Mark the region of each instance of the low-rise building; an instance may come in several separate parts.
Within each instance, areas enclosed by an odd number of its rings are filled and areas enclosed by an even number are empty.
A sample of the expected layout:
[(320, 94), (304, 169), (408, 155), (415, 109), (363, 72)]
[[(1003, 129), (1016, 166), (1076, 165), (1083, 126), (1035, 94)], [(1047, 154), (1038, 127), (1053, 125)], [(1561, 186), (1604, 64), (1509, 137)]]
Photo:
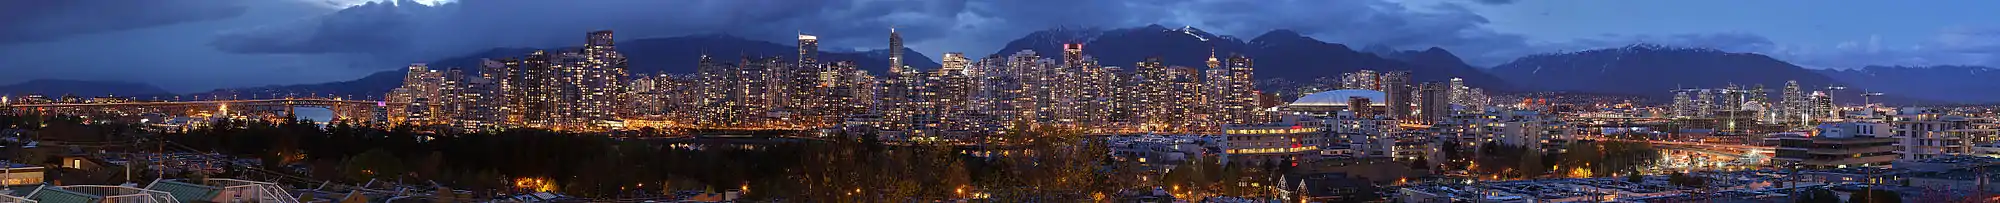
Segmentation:
[(1315, 174), (1306, 174), (1286, 175), (1281, 178), (1277, 190), (1279, 196), (1302, 202), (1347, 202), (1360, 201), (1364, 192), (1372, 192), (1373, 184), (1365, 180), (1350, 177), (1345, 173), (1317, 173)]
[(1200, 138), (1189, 135), (1179, 136), (1146, 135), (1142, 136), (1115, 136), (1106, 138), (1110, 146), (1113, 155), (1146, 163), (1173, 163), (1185, 161), (1190, 157), (1199, 156), (1203, 153), (1203, 147), (1197, 142)]
[(1371, 158), (1392, 157), (1398, 154), (1396, 144), (1398, 143), (1399, 131), (1396, 120), (1380, 116), (1359, 116), (1355, 113), (1350, 111), (1341, 111), (1326, 120), (1327, 128), (1330, 132), (1332, 142), (1327, 142), (1331, 145), (1341, 145), (1339, 146), (1325, 146), (1325, 148), (1342, 148), (1347, 149), (1351, 156), (1363, 158)]
[(1439, 121), (1431, 126), (1438, 136), (1438, 141), (1447, 142), (1455, 142), (1470, 146), (1475, 146), (1488, 143), (1521, 147), (1539, 150), (1556, 150), (1573, 138), (1568, 132), (1570, 127), (1559, 119), (1534, 111), (1512, 110), (1504, 111), (1496, 110), (1483, 112), (1461, 112)]
[(1974, 134), (1991, 131), (1970, 129), (1970, 120), (1961, 116), (1944, 115), (1937, 111), (1925, 110), (1907, 111), (1895, 118), (1895, 132), (1894, 137), (1898, 139), (1900, 159), (1907, 160), (1916, 160), (1947, 156), (1970, 154), (1974, 153), (1969, 137), (1979, 136)]
[(1773, 133), (1764, 140), (1777, 146), (1774, 160), (1780, 167), (1805, 168), (1840, 168), (1856, 166), (1876, 166), (1888, 164), (1898, 158), (1895, 143), (1899, 140), (1889, 135), (1891, 129), (1888, 124), (1859, 122), (1838, 122), (1822, 124), (1812, 131), (1805, 133)]
[(8, 162), (0, 162), (0, 167), (6, 167), (0, 171), (0, 187), (6, 187), (43, 184), (45, 180), (45, 167)]
[(1935, 190), (1954, 191), (1967, 191), (2000, 192), (2000, 184), (1992, 184), (1991, 181), (2000, 180), (2000, 167), (1989, 166), (1941, 171), (1911, 173), (1904, 175), (1910, 186)]
[(1323, 121), (1305, 116), (1286, 116), (1280, 122), (1260, 124), (1234, 125), (1224, 125), (1224, 141), (1218, 145), (1223, 152), (1223, 160), (1234, 162), (1252, 164), (1270, 164), (1288, 160), (1294, 163), (1312, 161), (1320, 157), (1320, 148), (1326, 140)]

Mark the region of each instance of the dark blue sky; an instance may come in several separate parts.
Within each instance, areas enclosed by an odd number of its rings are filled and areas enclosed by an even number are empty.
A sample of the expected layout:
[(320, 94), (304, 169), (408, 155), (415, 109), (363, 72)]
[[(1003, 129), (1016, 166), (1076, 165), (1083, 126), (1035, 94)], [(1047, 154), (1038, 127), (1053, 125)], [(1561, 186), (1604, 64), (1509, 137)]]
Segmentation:
[(798, 31), (819, 34), (828, 48), (863, 49), (884, 47), (887, 27), (898, 27), (913, 49), (928, 53), (947, 52), (985, 53), (1029, 32), (1061, 26), (1126, 27), (1154, 24), (1197, 27), (1221, 34), (1251, 36), (1273, 29), (1292, 29), (1322, 40), (1357, 45), (1381, 44), (1409, 50), (1441, 45), (1478, 66), (1490, 66), (1527, 54), (1619, 46), (1639, 42), (1763, 53), (1812, 68), (1851, 68), (1867, 65), (2000, 65), (2000, 15), (2000, 1), (1976, 1), (1640, 0), (1618, 1), (1584, 0), (725, 0), (427, 0), (373, 4), (368, 0), (68, 0), (60, 1), (0, 1), (0, 42), (0, 84), (39, 78), (134, 81), (155, 84), (180, 93), (219, 88), (348, 80), (373, 72), (494, 47), (550, 47), (580, 43), (584, 31), (614, 28), (622, 39), (723, 33), (782, 42)]

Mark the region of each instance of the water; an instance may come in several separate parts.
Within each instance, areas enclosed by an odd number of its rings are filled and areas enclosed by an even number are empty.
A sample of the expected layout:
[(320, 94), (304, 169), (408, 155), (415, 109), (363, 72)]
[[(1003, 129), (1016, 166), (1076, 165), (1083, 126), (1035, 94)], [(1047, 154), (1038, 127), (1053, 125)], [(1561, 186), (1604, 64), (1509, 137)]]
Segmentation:
[(332, 111), (326, 108), (310, 107), (299, 107), (294, 109), (294, 114), (293, 118), (303, 120), (309, 120), (323, 124), (325, 122), (333, 120), (334, 116)]

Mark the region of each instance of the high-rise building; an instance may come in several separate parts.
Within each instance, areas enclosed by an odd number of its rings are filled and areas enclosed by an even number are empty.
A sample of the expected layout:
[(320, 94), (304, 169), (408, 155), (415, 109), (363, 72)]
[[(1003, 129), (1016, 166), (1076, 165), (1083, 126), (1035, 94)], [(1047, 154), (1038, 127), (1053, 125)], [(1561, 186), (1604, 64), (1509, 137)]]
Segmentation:
[[(1378, 88), (1388, 96), (1385, 100), (1388, 107), (1386, 113), (1393, 118), (1401, 120), (1415, 120), (1411, 111), (1414, 90), (1410, 83), (1410, 73), (1406, 71), (1391, 71), (1381, 75), (1380, 81)], [(1366, 71), (1358, 73), (1369, 73)]]
[(1342, 79), (1341, 89), (1364, 89), (1380, 91), (1387, 91), (1383, 87), (1382, 77), (1378, 76), (1377, 72), (1373, 70), (1360, 70), (1356, 72), (1344, 73)]
[(498, 60), (482, 59), (480, 73), (482, 78), (490, 82), (495, 95), (491, 95), (490, 99), (495, 107), (493, 114), (500, 118), (496, 125), (515, 125), (521, 123), (523, 119), (523, 108), (519, 93), (524, 92), (519, 90), (518, 71), (521, 64), (519, 60), (511, 59)]
[(1462, 78), (1453, 77), (1449, 81), (1447, 89), (1452, 104), (1463, 105), (1467, 104), (1465, 96), (1467, 88)]
[(1673, 100), (1671, 109), (1675, 118), (1688, 118), (1696, 116), (1694, 112), (1695, 112), (1694, 102), (1686, 90), (1676, 90)]
[(831, 121), (835, 118), (843, 117), (855, 114), (865, 113), (874, 99), (870, 86), (873, 82), (872, 77), (863, 77), (868, 75), (851, 61), (838, 61), (831, 64), (826, 64), (827, 68), (822, 77), (822, 88), (826, 90), (825, 97), (821, 100), (826, 108), (824, 115), (829, 115), (825, 119)]
[(1258, 98), (1259, 92), (1255, 86), (1253, 74), (1253, 63), (1251, 59), (1239, 54), (1235, 54), (1228, 58), (1226, 76), (1218, 78), (1224, 79), (1220, 88), (1223, 92), (1216, 100), (1219, 107), (1218, 120), (1227, 124), (1254, 123), (1262, 123), (1265, 119), (1260, 119)]
[(536, 51), (518, 59), (482, 60), (476, 78), (454, 67), (441, 71), (419, 64), (410, 66), (403, 86), (389, 94), (390, 103), (408, 104), (401, 108), (388, 108), (392, 122), (407, 125), (446, 125), (465, 130), (503, 126), (510, 126), (592, 131), (610, 129), (622, 114), (640, 112), (627, 103), (633, 99), (626, 76), (626, 58), (616, 51), (612, 31), (597, 31), (588, 33), (583, 48), (555, 53)]
[(1806, 119), (1813, 121), (1831, 119), (1837, 118), (1840, 114), (1833, 102), (1832, 97), (1829, 93), (1820, 91), (1813, 91), (1808, 102)]
[(798, 36), (798, 43), (797, 47), (799, 52), (797, 59), (797, 64), (817, 64), (818, 46), (818, 40), (816, 35), (800, 34)]
[(1424, 83), (1419, 87), (1419, 91), (1423, 100), (1420, 105), (1422, 109), (1420, 111), (1422, 120), (1429, 122), (1435, 122), (1447, 119), (1451, 116), (1452, 111), (1448, 87), (1448, 85), (1433, 82), (1431, 83)]
[(738, 126), (769, 127), (776, 124), (773, 118), (768, 117), (773, 110), (781, 107), (779, 103), (785, 92), (774, 89), (774, 87), (786, 87), (777, 81), (781, 77), (774, 77), (773, 71), (781, 71), (786, 70), (785, 65), (779, 57), (758, 57), (744, 56), (736, 66), (735, 75), (738, 84), (734, 84), (732, 91), (737, 93), (735, 102), (739, 104), (735, 110), (742, 111), (742, 117), (749, 119), (745, 125)]
[(452, 68), (442, 71), (431, 69), (426, 64), (415, 64), (408, 66), (404, 84), (400, 87), (393, 89), (388, 97), (390, 103), (405, 104), (399, 108), (386, 109), (396, 116), (388, 118), (392, 124), (425, 127), (447, 127), (439, 130), (474, 130), (491, 127), (503, 123), (505, 114), (501, 114), (503, 101), (499, 96), (499, 86), (486, 77), (469, 77), (457, 68)]
[(1713, 89), (1697, 89), (1695, 92), (1695, 100), (1693, 101), (1695, 117), (1706, 118), (1711, 118), (1715, 117), (1715, 114), (1718, 109), (1715, 104), (1716, 98), (1716, 91)]
[(1787, 81), (1782, 94), (1782, 98), (1778, 110), (1780, 119), (1778, 120), (1788, 126), (1800, 127), (1805, 126), (1810, 126), (1812, 122), (1809, 97), (1802, 89), (1796, 81)]
[(894, 28), (891, 28), (889, 35), (889, 47), (888, 47), (890, 56), (889, 60), (891, 68), (901, 68), (906, 65), (903, 60), (903, 41), (898, 32), (896, 32)]
[(700, 99), (695, 103), (697, 114), (693, 124), (697, 127), (711, 127), (734, 126), (742, 124), (740, 114), (735, 108), (740, 105), (736, 103), (737, 87), (743, 87), (737, 84), (740, 80), (735, 80), (738, 74), (735, 65), (717, 63), (708, 55), (704, 54), (698, 59), (696, 80), (704, 84), (697, 88), (695, 97)]
[(443, 93), (445, 84), (444, 73), (431, 69), (425, 64), (410, 64), (406, 69), (406, 75), (402, 86), (392, 90), (391, 94), (387, 96), (388, 102), (406, 104), (403, 108), (393, 109), (392, 113), (403, 116), (392, 117), (391, 122), (400, 125), (423, 126), (443, 124), (448, 119), (438, 115), (442, 109), (444, 97)]
[(935, 128), (940, 134), (963, 135), (976, 130), (980, 126), (977, 120), (984, 120), (983, 115), (971, 109), (971, 95), (975, 90), (973, 78), (965, 73), (969, 65), (969, 59), (965, 58), (962, 53), (951, 52), (945, 54), (941, 68), (928, 74), (926, 90), (931, 91), (922, 94), (932, 103), (930, 108), (924, 109), (935, 118)]

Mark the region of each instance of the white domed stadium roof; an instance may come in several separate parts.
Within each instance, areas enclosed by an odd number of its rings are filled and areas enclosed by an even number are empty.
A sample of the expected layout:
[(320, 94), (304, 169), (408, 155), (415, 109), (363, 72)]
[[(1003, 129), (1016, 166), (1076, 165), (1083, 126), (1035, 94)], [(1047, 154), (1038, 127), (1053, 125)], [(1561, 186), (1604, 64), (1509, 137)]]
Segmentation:
[(1386, 105), (1386, 94), (1380, 91), (1363, 89), (1341, 89), (1314, 93), (1303, 96), (1291, 103), (1290, 106), (1346, 106), (1352, 97), (1363, 97), (1368, 99), (1372, 106), (1377, 106)]

